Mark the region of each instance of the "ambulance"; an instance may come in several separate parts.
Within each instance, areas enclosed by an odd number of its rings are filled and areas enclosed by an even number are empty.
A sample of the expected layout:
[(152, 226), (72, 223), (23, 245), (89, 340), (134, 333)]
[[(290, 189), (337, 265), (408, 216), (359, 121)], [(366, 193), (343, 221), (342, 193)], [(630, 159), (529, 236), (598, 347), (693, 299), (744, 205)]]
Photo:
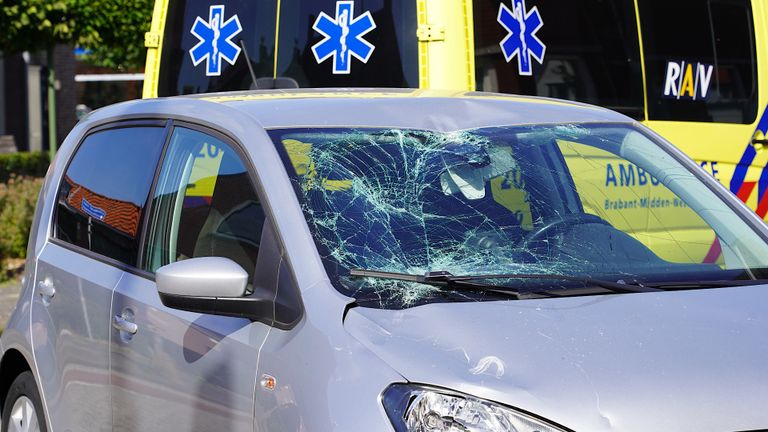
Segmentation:
[[(151, 28), (144, 41), (148, 49), (143, 95), (148, 98), (187, 94), (292, 86), (304, 88), (331, 87), (373, 87), (459, 90), (471, 98), (474, 91), (565, 99), (607, 107), (642, 122), (686, 152), (709, 173), (765, 219), (768, 214), (768, 146), (768, 3), (762, 0), (222, 0), (211, 3), (198, 0), (156, 0)], [(632, 165), (622, 164), (606, 154), (564, 154), (572, 172), (585, 173), (572, 180), (581, 191), (603, 190), (583, 205), (587, 210), (628, 231), (665, 258), (674, 260), (694, 242), (701, 262), (717, 262), (722, 259), (718, 240), (685, 219), (687, 211), (658, 187), (660, 181)], [(647, 231), (646, 207), (654, 208), (656, 217), (680, 221), (676, 230), (662, 233)]]

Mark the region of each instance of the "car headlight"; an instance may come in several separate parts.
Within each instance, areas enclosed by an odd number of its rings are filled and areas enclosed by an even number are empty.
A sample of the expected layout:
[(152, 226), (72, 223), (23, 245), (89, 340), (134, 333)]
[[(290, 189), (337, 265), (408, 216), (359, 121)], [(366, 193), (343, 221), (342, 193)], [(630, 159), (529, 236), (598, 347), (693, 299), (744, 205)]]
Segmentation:
[(551, 425), (534, 417), (494, 403), (458, 393), (445, 390), (413, 385), (395, 384), (385, 390), (382, 401), (386, 411), (397, 432), (565, 432), (565, 430)]

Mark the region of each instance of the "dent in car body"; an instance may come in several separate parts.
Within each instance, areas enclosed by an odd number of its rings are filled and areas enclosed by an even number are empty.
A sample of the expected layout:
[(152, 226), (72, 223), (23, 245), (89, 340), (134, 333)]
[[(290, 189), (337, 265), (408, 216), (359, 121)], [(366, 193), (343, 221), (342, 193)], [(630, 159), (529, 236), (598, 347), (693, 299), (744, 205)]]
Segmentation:
[[(357, 307), (348, 313), (345, 328), (410, 382), (425, 383), (453, 389), (531, 412), (578, 431), (726, 431), (762, 429), (768, 422), (763, 405), (768, 398), (768, 373), (763, 360), (768, 357), (768, 342), (764, 336), (768, 321), (763, 310), (768, 298), (768, 285), (747, 287), (538, 300), (467, 303), (437, 303), (396, 311)], [(478, 362), (492, 355), (504, 363), (504, 374), (475, 373)]]

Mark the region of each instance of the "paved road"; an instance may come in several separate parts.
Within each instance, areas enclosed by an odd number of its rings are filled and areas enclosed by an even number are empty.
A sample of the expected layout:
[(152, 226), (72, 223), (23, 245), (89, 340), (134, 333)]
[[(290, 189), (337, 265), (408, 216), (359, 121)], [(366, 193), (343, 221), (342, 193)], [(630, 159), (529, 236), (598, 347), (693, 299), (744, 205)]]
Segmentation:
[(4, 328), (16, 303), (20, 290), (20, 280), (14, 280), (12, 281), (0, 283), (0, 328)]

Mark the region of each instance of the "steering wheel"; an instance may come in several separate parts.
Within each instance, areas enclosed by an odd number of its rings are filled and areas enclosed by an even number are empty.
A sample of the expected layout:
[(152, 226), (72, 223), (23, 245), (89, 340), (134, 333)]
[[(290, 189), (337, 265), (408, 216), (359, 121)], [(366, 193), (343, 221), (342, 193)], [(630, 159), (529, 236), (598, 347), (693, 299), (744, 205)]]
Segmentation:
[(531, 245), (539, 242), (556, 234), (562, 233), (576, 225), (595, 224), (599, 224), (613, 227), (609, 222), (595, 215), (584, 213), (571, 213), (571, 214), (551, 222), (538, 229), (527, 236), (522, 243), (523, 249), (529, 249)]

